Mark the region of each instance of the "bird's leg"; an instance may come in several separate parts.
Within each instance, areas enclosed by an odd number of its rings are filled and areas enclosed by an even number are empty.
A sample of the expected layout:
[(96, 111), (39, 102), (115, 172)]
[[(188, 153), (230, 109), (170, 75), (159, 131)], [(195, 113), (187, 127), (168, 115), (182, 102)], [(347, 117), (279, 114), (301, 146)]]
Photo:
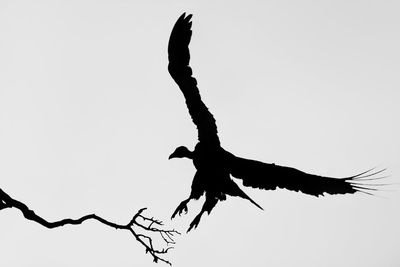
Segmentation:
[(180, 217), (183, 210), (185, 213), (185, 215), (188, 211), (187, 204), (190, 200), (190, 198), (187, 199), (181, 202), (174, 212), (171, 217), (172, 220), (176, 215), (177, 213)]
[(189, 229), (186, 231), (188, 232), (194, 228), (198, 228), (197, 227), (200, 221), (201, 217), (204, 212), (208, 212), (206, 213), (210, 214), (211, 210), (214, 208), (218, 201), (219, 200), (215, 197), (206, 195), (206, 199), (200, 212), (194, 219), (190, 224)]

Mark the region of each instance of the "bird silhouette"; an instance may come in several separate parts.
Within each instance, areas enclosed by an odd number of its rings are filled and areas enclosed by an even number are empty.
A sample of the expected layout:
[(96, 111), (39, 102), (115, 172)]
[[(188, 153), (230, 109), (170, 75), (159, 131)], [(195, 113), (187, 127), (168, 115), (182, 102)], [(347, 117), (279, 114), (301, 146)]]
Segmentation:
[(247, 199), (261, 210), (263, 208), (254, 201), (232, 180), (231, 176), (242, 180), (244, 186), (268, 190), (273, 190), (277, 188), (282, 188), (315, 196), (327, 194), (342, 194), (360, 192), (371, 194), (369, 190), (377, 190), (359, 182), (384, 170), (373, 172), (372, 169), (349, 177), (341, 178), (327, 177), (305, 173), (294, 168), (275, 165), (238, 157), (227, 151), (221, 147), (215, 119), (201, 99), (196, 80), (192, 75), (192, 70), (189, 65), (190, 55), (188, 47), (191, 39), (192, 14), (187, 16), (184, 12), (179, 18), (173, 28), (170, 37), (168, 47), (168, 56), (169, 62), (168, 69), (170, 74), (184, 95), (189, 113), (198, 131), (198, 142), (192, 152), (186, 146), (179, 146), (168, 158), (188, 158), (192, 160), (194, 165), (197, 170), (194, 176), (189, 197), (181, 202), (172, 215), (171, 219), (183, 212), (188, 212), (187, 203), (192, 199), (197, 200), (205, 193), (205, 201), (200, 212), (190, 224), (187, 232), (197, 227), (204, 212), (209, 214), (219, 201), (226, 200), (226, 195)]

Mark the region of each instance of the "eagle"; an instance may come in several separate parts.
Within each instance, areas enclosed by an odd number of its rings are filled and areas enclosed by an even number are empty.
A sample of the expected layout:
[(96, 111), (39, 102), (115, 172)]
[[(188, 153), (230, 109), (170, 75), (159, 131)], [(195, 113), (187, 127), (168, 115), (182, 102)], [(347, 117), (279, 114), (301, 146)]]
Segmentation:
[(197, 227), (204, 212), (209, 214), (219, 201), (226, 200), (227, 195), (246, 199), (262, 210), (262, 207), (249, 197), (235, 182), (232, 178), (240, 179), (245, 187), (249, 187), (267, 190), (273, 190), (280, 188), (315, 196), (343, 194), (352, 194), (358, 192), (370, 194), (371, 190), (377, 190), (368, 186), (361, 181), (372, 179), (384, 170), (375, 171), (371, 169), (358, 174), (342, 178), (326, 177), (307, 173), (294, 168), (238, 157), (222, 148), (217, 130), (216, 120), (202, 100), (199, 91), (196, 80), (189, 65), (190, 59), (189, 45), (192, 33), (191, 26), (192, 15), (187, 15), (183, 13), (176, 22), (171, 33), (168, 46), (168, 70), (171, 76), (183, 93), (190, 116), (198, 131), (198, 142), (192, 151), (185, 146), (178, 146), (168, 158), (186, 158), (191, 159), (197, 171), (194, 176), (189, 197), (181, 202), (173, 213), (171, 219), (188, 211), (187, 205), (190, 200), (197, 200), (205, 194), (205, 201), (200, 212), (190, 224), (187, 232)]

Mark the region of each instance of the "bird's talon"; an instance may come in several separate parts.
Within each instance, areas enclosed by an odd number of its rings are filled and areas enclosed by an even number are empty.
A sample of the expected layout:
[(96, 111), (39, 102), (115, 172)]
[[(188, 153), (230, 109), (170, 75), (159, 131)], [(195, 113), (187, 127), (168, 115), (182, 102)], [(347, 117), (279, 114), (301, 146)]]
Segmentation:
[(194, 229), (197, 228), (198, 225), (200, 221), (201, 216), (197, 215), (194, 219), (190, 224), (189, 229), (188, 228), (187, 233), (194, 228)]
[(172, 220), (176, 215), (177, 213), (180, 217), (181, 215), (184, 210), (186, 215), (188, 211), (186, 203), (188, 202), (184, 201), (179, 204), (179, 205), (176, 209), (171, 217)]

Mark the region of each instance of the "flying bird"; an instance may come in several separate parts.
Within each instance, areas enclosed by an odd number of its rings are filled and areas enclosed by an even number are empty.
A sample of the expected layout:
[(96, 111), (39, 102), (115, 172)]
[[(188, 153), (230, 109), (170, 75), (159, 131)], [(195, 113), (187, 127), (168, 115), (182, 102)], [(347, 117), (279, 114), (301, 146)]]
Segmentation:
[(325, 194), (343, 194), (359, 192), (370, 194), (368, 190), (377, 190), (368, 187), (360, 182), (383, 171), (372, 172), (372, 169), (359, 174), (343, 178), (335, 178), (309, 174), (291, 167), (280, 166), (235, 156), (221, 147), (215, 119), (201, 99), (196, 79), (192, 75), (192, 70), (189, 64), (190, 59), (189, 46), (192, 34), (191, 25), (192, 14), (187, 16), (184, 12), (179, 18), (173, 28), (170, 37), (168, 47), (168, 56), (169, 62), (168, 69), (170, 74), (179, 87), (185, 98), (189, 113), (198, 131), (198, 142), (192, 152), (186, 146), (179, 146), (168, 158), (187, 158), (192, 160), (194, 165), (197, 170), (194, 176), (189, 197), (181, 202), (172, 215), (171, 220), (177, 215), (188, 211), (187, 204), (191, 199), (197, 200), (205, 193), (205, 201), (200, 212), (189, 225), (188, 232), (198, 226), (202, 215), (206, 212), (209, 214), (219, 201), (225, 201), (227, 195), (246, 199), (262, 210), (262, 207), (249, 197), (234, 181), (231, 177), (242, 179), (243, 186), (267, 190), (273, 190), (280, 188), (315, 196), (321, 196)]

